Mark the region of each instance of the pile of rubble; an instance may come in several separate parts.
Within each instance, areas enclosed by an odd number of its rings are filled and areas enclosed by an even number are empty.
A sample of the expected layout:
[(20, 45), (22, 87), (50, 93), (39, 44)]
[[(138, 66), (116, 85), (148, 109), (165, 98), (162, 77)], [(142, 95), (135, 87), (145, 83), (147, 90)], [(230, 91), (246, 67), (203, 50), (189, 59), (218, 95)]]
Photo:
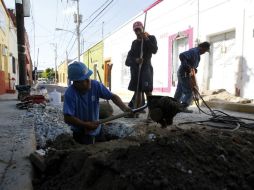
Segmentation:
[(35, 135), (37, 143), (37, 148), (41, 148), (45, 147), (47, 141), (52, 141), (56, 139), (56, 137), (62, 134), (72, 134), (72, 133), (69, 126), (65, 123), (64, 122), (62, 111), (62, 106), (48, 106), (44, 107), (40, 105), (36, 104), (31, 108), (30, 108), (26, 114), (24, 115), (23, 119), (30, 120), (25, 122), (31, 122), (34, 127), (35, 131)]

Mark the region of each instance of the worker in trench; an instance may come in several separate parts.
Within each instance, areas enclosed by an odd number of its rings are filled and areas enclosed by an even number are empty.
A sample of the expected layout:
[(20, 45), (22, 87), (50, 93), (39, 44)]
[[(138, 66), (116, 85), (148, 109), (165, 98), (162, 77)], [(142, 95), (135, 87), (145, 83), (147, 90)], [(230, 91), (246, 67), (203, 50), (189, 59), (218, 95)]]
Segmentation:
[(193, 98), (191, 82), (192, 73), (194, 72), (197, 73), (197, 69), (199, 65), (200, 59), (200, 55), (205, 54), (203, 53), (209, 52), (210, 47), (210, 43), (208, 42), (203, 42), (198, 45), (198, 47), (192, 48), (180, 54), (179, 57), (181, 64), (179, 68), (177, 73), (178, 81), (177, 88), (175, 92), (174, 98), (183, 105), (183, 112), (190, 113), (192, 113), (192, 110), (187, 109), (191, 103)]
[(68, 88), (65, 93), (64, 98), (63, 115), (64, 113), (64, 121), (71, 126), (71, 130), (73, 131), (73, 137), (78, 143), (83, 144), (93, 144), (98, 141), (103, 141), (102, 127), (99, 123), (99, 98), (110, 100), (119, 107), (122, 111), (127, 112), (131, 112), (131, 109), (123, 103), (120, 97), (115, 94), (111, 92), (101, 83), (95, 80), (91, 80), (90, 77), (93, 72), (86, 67), (86, 65), (80, 62), (74, 62), (68, 66), (68, 76), (69, 80), (74, 82)]
[[(138, 21), (133, 24), (133, 30), (135, 33), (137, 37), (132, 43), (130, 51), (128, 53), (127, 58), (125, 64), (130, 67), (131, 78), (129, 83), (128, 90), (133, 91), (135, 92), (131, 101), (129, 104), (130, 107), (137, 107), (135, 108), (141, 107), (144, 103), (144, 93), (148, 96), (152, 95), (153, 85), (153, 68), (151, 62), (152, 54), (156, 54), (158, 49), (157, 45), (157, 41), (155, 37), (156, 36), (150, 35), (146, 32), (144, 32), (144, 27), (142, 23)], [(140, 74), (140, 79), (139, 83), (138, 92), (137, 91), (138, 80), (139, 70), (139, 65), (142, 64)], [(141, 55), (141, 48), (142, 38), (143, 40), (143, 57), (139, 56)]]

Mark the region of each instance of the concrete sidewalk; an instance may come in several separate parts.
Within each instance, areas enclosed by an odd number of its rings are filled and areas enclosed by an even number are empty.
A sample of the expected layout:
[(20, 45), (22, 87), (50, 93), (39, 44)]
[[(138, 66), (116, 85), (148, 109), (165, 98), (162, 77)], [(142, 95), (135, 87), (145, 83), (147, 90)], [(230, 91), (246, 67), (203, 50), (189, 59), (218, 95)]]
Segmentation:
[(31, 152), (35, 151), (35, 144), (34, 131), (33, 126), (24, 125), (22, 121), (22, 115), (26, 113), (25, 111), (17, 110), (15, 106), (17, 98), (17, 94), (5, 94), (0, 96), (0, 145), (1, 149), (0, 160), (0, 190), (28, 190), (32, 189), (32, 167), (28, 158)]
[(10, 94), (6, 94), (8, 93), (0, 95), (0, 101), (19, 101), (17, 100), (18, 94), (19, 93)]

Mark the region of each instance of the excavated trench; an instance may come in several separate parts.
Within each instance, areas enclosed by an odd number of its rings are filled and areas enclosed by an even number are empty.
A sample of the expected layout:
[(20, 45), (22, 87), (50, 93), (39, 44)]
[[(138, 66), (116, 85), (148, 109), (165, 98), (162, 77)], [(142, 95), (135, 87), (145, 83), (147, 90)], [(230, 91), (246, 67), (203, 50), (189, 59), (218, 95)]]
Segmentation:
[(83, 146), (76, 143), (72, 138), (64, 136), (58, 138), (51, 144), (47, 145), (52, 148), (47, 153), (45, 158), (46, 168), (44, 172), (38, 172), (34, 179), (34, 190), (40, 190), (63, 189), (67, 190), (72, 189), (78, 190), (84, 189), (93, 190), (145, 189), (209, 189), (213, 190), (224, 189), (243, 189), (250, 190), (254, 188), (254, 168), (253, 164), (254, 158), (254, 135), (246, 131), (233, 132), (224, 132), (219, 130), (195, 129), (185, 130), (174, 129), (168, 130), (163, 130), (153, 131), (157, 138), (148, 140), (148, 139), (131, 140), (127, 139), (110, 141), (93, 145)]

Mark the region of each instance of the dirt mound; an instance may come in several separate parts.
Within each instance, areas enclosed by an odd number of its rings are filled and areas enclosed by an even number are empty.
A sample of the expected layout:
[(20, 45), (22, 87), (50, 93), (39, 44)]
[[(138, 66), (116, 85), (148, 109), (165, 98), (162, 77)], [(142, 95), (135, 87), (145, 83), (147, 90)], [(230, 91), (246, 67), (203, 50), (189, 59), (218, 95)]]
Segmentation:
[(58, 136), (55, 140), (56, 141), (52, 141), (48, 140), (46, 146), (47, 147), (53, 148), (57, 150), (72, 149), (78, 148), (82, 146), (76, 142), (71, 135), (67, 134), (62, 134)]
[(240, 97), (234, 96), (236, 95), (231, 94), (224, 89), (217, 89), (219, 90), (207, 91), (203, 92), (203, 94), (202, 95), (205, 101), (214, 101), (227, 102), (238, 103), (245, 104), (252, 103), (253, 100)]
[(254, 135), (249, 133), (237, 133), (223, 132), (216, 130), (203, 130), (200, 132), (193, 130), (172, 130), (166, 137), (158, 138), (154, 141), (146, 142), (136, 146), (131, 146), (124, 149), (116, 149), (111, 152), (107, 151), (102, 147), (99, 154), (90, 154), (87, 148), (93, 146), (86, 146), (82, 149), (69, 151), (53, 151), (48, 154), (46, 158), (48, 168), (44, 174), (40, 174), (34, 182), (34, 188), (38, 190), (49, 190), (53, 189), (76, 190), (82, 189), (91, 190), (108, 190), (163, 189), (204, 189), (208, 190), (229, 189), (244, 189), (249, 190), (254, 189)]

